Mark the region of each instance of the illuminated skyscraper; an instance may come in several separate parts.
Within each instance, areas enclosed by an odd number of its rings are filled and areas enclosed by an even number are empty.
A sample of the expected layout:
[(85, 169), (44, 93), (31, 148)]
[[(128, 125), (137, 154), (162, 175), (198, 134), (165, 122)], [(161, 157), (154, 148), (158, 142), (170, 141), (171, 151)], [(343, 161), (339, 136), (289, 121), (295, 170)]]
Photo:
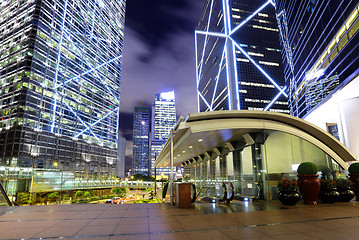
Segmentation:
[(61, 190), (78, 188), (110, 186), (115, 175), (119, 101), (125, 4), (125, 0), (113, 1), (105, 0), (83, 1), (65, 0), (61, 1), (19, 0), (2, 0), (0, 4), (0, 114), (0, 176), (7, 179), (4, 183), (11, 194), (20, 191), (40, 191)]
[(150, 173), (149, 145), (150, 141), (150, 120), (151, 116), (150, 107), (135, 107), (133, 123), (133, 147), (132, 170), (132, 174), (143, 174), (148, 176)]
[(315, 124), (330, 133), (348, 147), (355, 155), (359, 156), (359, 138), (357, 133), (359, 129), (359, 107), (359, 76), (359, 4), (357, 0), (329, 0), (325, 1), (311, 0), (276, 0), (277, 18), (280, 32), (286, 83), (289, 95), (289, 104), (290, 114), (302, 118)]
[(195, 32), (196, 58), (196, 71), (198, 106), (198, 111), (229, 110), (265, 110), (281, 112), (288, 112), (287, 96), (285, 89), (278, 28), (274, 8), (274, 3), (270, 0), (256, 0), (252, 1), (236, 0), (225, 1), (215, 0), (207, 0), (204, 7), (200, 21)]
[[(176, 124), (176, 119), (175, 98), (174, 91), (157, 94), (155, 97), (155, 101), (152, 108), (152, 125), (151, 148), (151, 173), (154, 177), (154, 170), (153, 166), (156, 156), (158, 156), (163, 146), (169, 137), (171, 131)], [(170, 172), (170, 168), (166, 167), (157, 169), (157, 175), (164, 174), (169, 176)]]

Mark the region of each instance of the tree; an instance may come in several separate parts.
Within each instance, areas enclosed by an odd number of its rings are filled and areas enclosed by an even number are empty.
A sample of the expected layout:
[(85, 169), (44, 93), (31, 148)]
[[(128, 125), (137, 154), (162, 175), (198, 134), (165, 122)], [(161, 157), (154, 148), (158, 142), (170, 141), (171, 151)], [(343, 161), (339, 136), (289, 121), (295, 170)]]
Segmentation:
[(153, 178), (149, 176), (147, 176), (143, 174), (134, 174), (136, 175), (132, 175), (131, 180), (135, 181), (139, 180), (146, 181), (154, 181), (154, 178)]

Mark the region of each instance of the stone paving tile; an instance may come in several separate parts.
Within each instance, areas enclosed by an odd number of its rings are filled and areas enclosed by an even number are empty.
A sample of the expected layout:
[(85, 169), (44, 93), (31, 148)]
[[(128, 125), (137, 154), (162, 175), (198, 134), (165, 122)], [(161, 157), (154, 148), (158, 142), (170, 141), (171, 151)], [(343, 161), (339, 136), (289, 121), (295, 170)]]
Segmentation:
[(314, 225), (313, 222), (309, 222), (311, 223), (293, 223), (282, 225), (288, 229), (292, 230), (299, 233), (305, 233), (309, 231), (323, 231), (327, 229), (321, 224), (319, 225)]
[(69, 226), (65, 227), (55, 227), (47, 228), (43, 231), (33, 235), (31, 237), (39, 238), (43, 238), (66, 237), (72, 236), (82, 228), (80, 227)]
[(259, 239), (268, 237), (267, 235), (258, 231), (253, 230), (255, 229), (250, 228), (246, 227), (248, 228), (241, 228), (223, 229), (219, 231), (223, 232), (226, 235), (232, 239)]
[(34, 228), (32, 227), (39, 228), (46, 228), (54, 226), (60, 222), (61, 221), (55, 220), (44, 221), (40, 221), (34, 220), (36, 221), (29, 221), (11, 222), (0, 222), (0, 232), (4, 231), (8, 231), (12, 229), (29, 228)]
[(291, 234), (285, 235), (273, 236), (274, 239), (279, 240), (290, 240), (288, 239), (293, 240), (317, 240), (318, 238), (301, 233), (293, 233)]
[(188, 236), (188, 239), (205, 240), (219, 240), (217, 239), (226, 240), (230, 240), (234, 238), (229, 237), (224, 231), (214, 230), (204, 230), (202, 231), (193, 231), (187, 232)]
[(88, 222), (88, 226), (114, 226), (118, 225), (121, 221), (124, 221), (120, 219), (93, 219)]
[[(190, 239), (191, 234), (184, 232), (173, 232), (175, 233), (170, 233), (154, 234), (150, 234), (150, 240), (185, 240)], [(219, 239), (221, 239), (220, 237)]]
[(74, 234), (72, 235), (77, 236), (84, 236), (101, 235), (108, 235), (113, 234), (114, 230), (115, 230), (116, 226), (86, 226), (82, 228)]
[(150, 223), (149, 226), (149, 231), (152, 233), (156, 232), (157, 233), (163, 232), (167, 232), (183, 230), (184, 229), (179, 226), (177, 229), (171, 224), (169, 223)]
[(285, 225), (283, 226), (278, 226), (280, 225), (274, 226), (270, 226), (270, 225), (268, 226), (259, 226), (254, 228), (255, 231), (258, 231), (266, 235), (275, 236), (280, 235), (284, 235), (294, 233), (298, 233), (291, 229), (285, 227)]
[(1, 232), (0, 239), (19, 239), (28, 238), (38, 234), (44, 231), (49, 228), (21, 228), (17, 229), (8, 230)]
[(150, 240), (150, 235), (148, 234), (138, 234), (134, 235), (127, 235), (113, 236), (108, 239), (110, 240)]
[(0, 208), (0, 239), (39, 238), (53, 238), (64, 237), (68, 239), (87, 239), (112, 240), (119, 239), (123, 240), (150, 239), (182, 239), (186, 240), (193, 239), (259, 239), (263, 240), (272, 239), (323, 239), (327, 240), (334, 239), (356, 239), (359, 234), (359, 205), (354, 203), (336, 205), (300, 206), (287, 209), (271, 208), (267, 210), (231, 213), (233, 207), (221, 205), (221, 211), (227, 208), (230, 213), (217, 214), (202, 212), (198, 209), (177, 209), (166, 204), (102, 205), (85, 204), (79, 205), (14, 207), (10, 208)]
[(149, 233), (149, 228), (148, 223), (146, 224), (137, 224), (139, 225), (133, 224), (127, 224), (123, 223), (125, 224), (121, 224), (116, 227), (113, 233), (116, 234), (132, 234), (145, 233)]
[(121, 219), (121, 223), (126, 224), (147, 224), (149, 223), (149, 219), (146, 215), (145, 217), (131, 217), (123, 218)]
[(358, 239), (358, 233), (353, 235), (353, 234), (344, 233), (336, 231), (326, 230), (324, 231), (315, 231), (307, 232), (307, 236), (308, 235), (321, 240), (336, 240), (340, 239), (341, 240), (351, 240)]
[(59, 221), (56, 225), (58, 227), (69, 227), (67, 226), (74, 227), (81, 227), (79, 228), (83, 227), (89, 223), (91, 221), (88, 219), (73, 220), (71, 219), (67, 219)]
[(110, 236), (85, 236), (87, 237), (73, 238), (74, 237), (66, 238), (61, 238), (61, 240), (72, 240), (76, 239), (91, 240), (109, 240), (110, 238)]

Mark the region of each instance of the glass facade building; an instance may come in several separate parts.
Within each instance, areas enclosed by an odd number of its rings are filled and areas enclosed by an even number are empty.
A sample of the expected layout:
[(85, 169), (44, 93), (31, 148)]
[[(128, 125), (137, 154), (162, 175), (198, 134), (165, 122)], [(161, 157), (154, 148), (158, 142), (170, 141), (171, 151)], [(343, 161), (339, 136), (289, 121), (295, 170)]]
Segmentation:
[(21, 1), (5, 0), (0, 3), (0, 134), (0, 175), (9, 194), (21, 191), (47, 191), (65, 189), (96, 187), (110, 185), (116, 174), (118, 115), (119, 105), (125, 1), (100, 0), (92, 1), (55, 0), (51, 1), (29, 0)]
[(205, 4), (200, 21), (195, 32), (197, 93), (198, 97), (198, 111), (229, 110), (265, 110), (288, 113), (287, 95), (284, 80), (278, 29), (273, 2), (261, 0), (249, 1), (233, 0), (229, 1), (209, 0)]
[(359, 140), (357, 136), (359, 115), (358, 107), (359, 101), (359, 33), (359, 1), (349, 0), (337, 1), (333, 0), (325, 1), (310, 0), (302, 1), (296, 1), (276, 0), (277, 19), (279, 27), (282, 47), (282, 56), (287, 90), (288, 88), (290, 114), (304, 119), (326, 130), (339, 140), (356, 155), (359, 156)]
[(149, 177), (150, 171), (150, 166), (149, 161), (150, 163), (149, 155), (150, 151), (149, 150), (150, 138), (151, 114), (150, 107), (135, 107), (133, 125), (133, 147), (132, 170), (131, 174), (143, 174)]
[(351, 0), (337, 1), (333, 0), (327, 1), (308, 0), (304, 1), (295, 1), (277, 0), (276, 5), (277, 17), (283, 50), (282, 56), (284, 64), (284, 72), (289, 95), (289, 102), (290, 114), (302, 118), (308, 114), (336, 91), (353, 79), (352, 73), (357, 74), (359, 63), (358, 31), (359, 27), (358, 1)]
[[(165, 92), (158, 94), (156, 94), (154, 103), (152, 109), (152, 122), (151, 145), (151, 175), (154, 176), (155, 174), (154, 163), (156, 159), (170, 135), (171, 131), (176, 124), (176, 118), (175, 97), (174, 90), (169, 92)], [(170, 172), (170, 168), (166, 167), (156, 169), (156, 176), (164, 175), (169, 176)]]

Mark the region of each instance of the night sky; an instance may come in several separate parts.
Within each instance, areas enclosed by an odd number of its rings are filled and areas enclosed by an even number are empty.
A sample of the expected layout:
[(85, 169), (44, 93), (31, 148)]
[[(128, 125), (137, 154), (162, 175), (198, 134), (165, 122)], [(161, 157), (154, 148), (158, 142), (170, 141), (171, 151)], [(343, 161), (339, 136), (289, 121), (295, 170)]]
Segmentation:
[(122, 72), (120, 116), (120, 135), (128, 140), (126, 143), (127, 166), (132, 154), (132, 116), (134, 107), (140, 105), (144, 96), (144, 105), (150, 106), (154, 100), (155, 94), (166, 91), (174, 90), (176, 97), (176, 108), (178, 116), (185, 116), (189, 113), (196, 112), (196, 100), (195, 63), (194, 40), (194, 31), (201, 16), (204, 0), (158, 0), (154, 1), (144, 0), (127, 0), (126, 5), (126, 20)]

